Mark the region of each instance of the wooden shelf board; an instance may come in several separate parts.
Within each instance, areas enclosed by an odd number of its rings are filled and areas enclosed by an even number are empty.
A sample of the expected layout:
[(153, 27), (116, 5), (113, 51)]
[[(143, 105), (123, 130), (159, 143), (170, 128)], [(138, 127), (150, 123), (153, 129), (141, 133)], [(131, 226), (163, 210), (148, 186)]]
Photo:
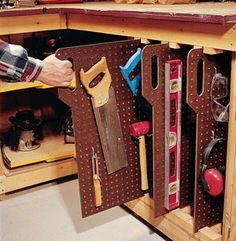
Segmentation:
[(48, 181), (67, 176), (72, 175), (77, 173), (77, 166), (76, 162), (74, 158), (69, 159), (55, 162), (51, 163), (45, 163), (41, 165), (24, 167), (24, 172), (21, 168), (21, 170), (17, 172), (16, 170), (12, 171), (11, 169), (9, 172), (12, 173), (8, 176), (0, 176), (0, 195), (6, 193), (7, 193), (27, 187)]
[(75, 150), (74, 152), (75, 147), (74, 144), (65, 144), (63, 135), (49, 135), (51, 136), (47, 136), (41, 141), (40, 142), (40, 146), (38, 149), (31, 151), (12, 151), (9, 147), (5, 147), (5, 153), (9, 160), (11, 160), (11, 163), (8, 163), (9, 167), (13, 168), (21, 166), (39, 162), (50, 162), (62, 159), (64, 159), (75, 156), (74, 155)]
[(42, 83), (36, 81), (32, 83), (33, 82), (7, 82), (3, 80), (0, 79), (0, 93), (14, 91), (26, 89), (38, 87), (42, 86)]
[[(53, 88), (53, 86), (51, 86), (44, 84), (40, 84), (42, 85), (36, 87), (39, 89), (44, 89)], [(69, 88), (75, 88), (76, 86), (76, 81), (74, 78), (74, 81), (73, 79)]]
[(111, 1), (106, 1), (102, 2), (89, 2), (70, 4), (48, 4), (36, 6), (32, 8), (23, 7), (15, 9), (5, 9), (0, 12), (0, 16), (4, 17), (11, 16), (37, 15), (43, 14), (78, 13), (89, 15), (111, 16), (120, 17), (144, 18), (164, 20), (185, 21), (192, 22), (215, 23), (223, 24), (228, 23), (236, 23), (236, 15), (234, 10), (236, 5), (234, 2), (201, 2), (193, 4), (180, 4), (172, 5), (150, 4), (117, 4)]
[(43, 162), (35, 163), (28, 165), (15, 168), (11, 169), (7, 168), (4, 164), (3, 171), (4, 169), (4, 175), (7, 177), (14, 176), (12, 175), (17, 175), (33, 171), (40, 169), (42, 169), (46, 167), (55, 166), (53, 165), (58, 165), (58, 163), (63, 163), (65, 160), (65, 162), (73, 160), (75, 161), (75, 159), (73, 158), (69, 158), (67, 159), (59, 160), (52, 162)]

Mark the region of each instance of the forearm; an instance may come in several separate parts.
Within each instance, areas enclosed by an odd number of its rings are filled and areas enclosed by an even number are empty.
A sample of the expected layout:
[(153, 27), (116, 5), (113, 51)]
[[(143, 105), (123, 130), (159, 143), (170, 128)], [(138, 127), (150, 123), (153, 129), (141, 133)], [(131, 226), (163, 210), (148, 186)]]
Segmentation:
[(25, 81), (33, 81), (37, 78), (40, 73), (42, 69), (42, 61), (29, 57), (26, 50), (22, 47), (17, 45), (8, 44), (0, 39), (0, 75), (3, 76), (14, 79), (19, 79)]

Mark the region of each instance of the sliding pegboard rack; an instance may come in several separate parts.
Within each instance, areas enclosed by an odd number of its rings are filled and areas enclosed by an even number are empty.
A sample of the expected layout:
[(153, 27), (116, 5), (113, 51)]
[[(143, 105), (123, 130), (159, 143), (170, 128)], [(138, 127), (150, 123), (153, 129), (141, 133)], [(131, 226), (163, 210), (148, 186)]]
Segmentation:
[[(196, 114), (196, 134), (195, 177), (194, 209), (194, 230), (197, 231), (202, 227), (209, 226), (222, 221), (223, 213), (223, 194), (219, 197), (211, 197), (204, 191), (200, 179), (200, 175), (202, 167), (203, 155), (204, 151), (211, 139), (214, 132), (214, 138), (227, 138), (227, 124), (223, 124), (215, 121), (211, 112), (210, 101), (211, 101), (210, 94), (211, 82), (215, 73), (218, 68), (215, 56), (205, 55), (202, 48), (191, 49), (188, 55), (187, 70), (187, 104), (193, 109)], [(208, 161), (208, 166), (217, 168), (225, 165), (225, 155), (226, 149), (216, 147), (214, 153)], [(199, 61), (202, 61), (203, 66), (202, 81), (198, 75)], [(199, 87), (201, 80), (202, 82), (202, 88)]]
[[(165, 124), (166, 124), (164, 116), (165, 107), (165, 102), (164, 98), (165, 94), (165, 61), (175, 59), (180, 59), (186, 64), (186, 54), (188, 50), (176, 50), (170, 49), (168, 44), (153, 44), (145, 47), (143, 51), (142, 80), (143, 95), (152, 106), (153, 130), (153, 167), (153, 185), (154, 215), (157, 217), (166, 213), (167, 211), (164, 207), (164, 196), (165, 192), (164, 188), (165, 172), (164, 150), (165, 146)], [(180, 206), (183, 207), (189, 205), (193, 200), (193, 194), (194, 190), (192, 174), (194, 171), (194, 162), (189, 162), (194, 155), (194, 150), (191, 146), (195, 139), (195, 135), (190, 135), (191, 131), (196, 125), (182, 124), (182, 134), (181, 141), (182, 139), (181, 154), (181, 172), (180, 181), (181, 185), (180, 190)], [(188, 107), (185, 101), (185, 97), (183, 99), (182, 120), (190, 123), (194, 114)], [(186, 70), (184, 66), (183, 73), (183, 84), (184, 88), (183, 93), (185, 96)]]
[[(138, 146), (135, 141), (130, 137), (129, 126), (133, 123), (143, 118), (137, 108), (136, 101), (124, 80), (121, 73), (119, 66), (124, 66), (130, 57), (136, 52), (137, 48), (141, 45), (139, 40), (130, 40), (128, 41), (116, 42), (110, 43), (68, 48), (62, 49), (57, 52), (58, 57), (64, 59), (72, 59), (76, 74), (77, 88), (72, 91), (68, 90), (59, 90), (59, 97), (72, 108), (76, 146), (76, 154), (78, 165), (79, 178), (81, 197), (82, 214), (84, 217), (124, 203), (137, 198), (143, 195), (140, 187), (139, 154)], [(109, 175), (107, 173), (101, 145), (97, 128), (91, 104), (91, 100), (89, 96), (82, 86), (80, 81), (79, 72), (82, 68), (86, 71), (102, 59), (100, 58), (105, 56), (112, 79), (112, 86), (115, 91), (117, 106), (114, 110), (119, 113), (123, 134), (126, 152), (128, 159), (128, 167), (122, 169)], [(96, 208), (94, 203), (91, 160), (92, 152), (92, 146), (98, 156), (99, 170), (101, 179), (102, 199), (102, 206)]]
[[(152, 145), (148, 147), (149, 181), (153, 181), (153, 190), (151, 185), (152, 196), (154, 201), (154, 216), (161, 216), (167, 212), (164, 206), (164, 183), (165, 167), (164, 163), (165, 129), (164, 107), (165, 85), (165, 61), (178, 58), (182, 60), (187, 69), (188, 74), (186, 79), (186, 68), (184, 68), (183, 81), (182, 135), (180, 191), (181, 195), (180, 202), (181, 208), (194, 202), (194, 208), (195, 232), (202, 227), (221, 221), (223, 200), (219, 200), (219, 205), (215, 207), (202, 190), (199, 180), (201, 165), (202, 151), (210, 139), (212, 129), (217, 136), (223, 136), (227, 129), (218, 126), (214, 123), (209, 110), (209, 98), (205, 96), (209, 93), (209, 84), (213, 75), (216, 64), (213, 58), (204, 56), (201, 49), (194, 49), (189, 52), (187, 63), (185, 50), (171, 50), (168, 44), (153, 44), (145, 46), (142, 53), (142, 95), (139, 99), (145, 98), (152, 108), (149, 114), (140, 110), (140, 103), (132, 94), (125, 83), (119, 68), (120, 65), (124, 66), (127, 61), (142, 44), (137, 40), (126, 41), (60, 49), (57, 53), (58, 57), (64, 59), (72, 59), (76, 74), (77, 88), (73, 90), (59, 90), (59, 97), (72, 108), (75, 133), (76, 148), (81, 196), (82, 212), (83, 216), (90, 215), (137, 198), (143, 195), (140, 186), (140, 179), (137, 141), (132, 140), (129, 131), (129, 125), (143, 119), (152, 119)], [(112, 79), (112, 85), (115, 90), (117, 105), (117, 110), (120, 116), (126, 151), (128, 158), (128, 167), (109, 175), (107, 173), (98, 132), (91, 104), (91, 99), (80, 83), (79, 71), (82, 67), (86, 71), (99, 61), (102, 57), (106, 57)], [(103, 204), (99, 207), (95, 207), (94, 203), (91, 160), (93, 146), (98, 156), (101, 179)], [(205, 67), (204, 93), (200, 99), (193, 91), (196, 91), (197, 75), (197, 68), (199, 59), (204, 59)], [(203, 117), (209, 121), (198, 121)], [(195, 180), (193, 180), (193, 173), (196, 172)], [(210, 129), (206, 134), (205, 128)]]

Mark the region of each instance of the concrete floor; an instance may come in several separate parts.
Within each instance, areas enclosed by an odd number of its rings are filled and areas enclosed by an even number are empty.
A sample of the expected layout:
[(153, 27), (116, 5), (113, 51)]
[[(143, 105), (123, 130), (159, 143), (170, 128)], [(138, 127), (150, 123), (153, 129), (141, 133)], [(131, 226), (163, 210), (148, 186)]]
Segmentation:
[(113, 208), (109, 210), (81, 220), (81, 215), (77, 180), (71, 180), (57, 185), (48, 184), (18, 192), (9, 196), (6, 200), (0, 202), (0, 240), (3, 241), (101, 241), (163, 241), (164, 239), (154, 232), (141, 222), (120, 207)]

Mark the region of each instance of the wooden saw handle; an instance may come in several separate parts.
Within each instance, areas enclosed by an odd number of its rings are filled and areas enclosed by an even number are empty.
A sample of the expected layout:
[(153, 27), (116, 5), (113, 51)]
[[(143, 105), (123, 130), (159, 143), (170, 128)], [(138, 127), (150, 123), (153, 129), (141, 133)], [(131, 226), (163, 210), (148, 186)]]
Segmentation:
[[(112, 79), (107, 65), (106, 58), (102, 56), (101, 60), (94, 65), (86, 72), (82, 69), (81, 68), (80, 75), (81, 82), (85, 88), (88, 94), (89, 94), (93, 97), (94, 107), (98, 107), (102, 106), (108, 102), (109, 98), (109, 88), (111, 84)], [(100, 73), (104, 73), (104, 75), (102, 79), (99, 83), (92, 87), (89, 86), (92, 82)]]
[(148, 185), (147, 169), (147, 165), (146, 148), (145, 137), (144, 135), (139, 137), (139, 147), (140, 163), (141, 179), (141, 189), (143, 190), (147, 190), (149, 188)]

